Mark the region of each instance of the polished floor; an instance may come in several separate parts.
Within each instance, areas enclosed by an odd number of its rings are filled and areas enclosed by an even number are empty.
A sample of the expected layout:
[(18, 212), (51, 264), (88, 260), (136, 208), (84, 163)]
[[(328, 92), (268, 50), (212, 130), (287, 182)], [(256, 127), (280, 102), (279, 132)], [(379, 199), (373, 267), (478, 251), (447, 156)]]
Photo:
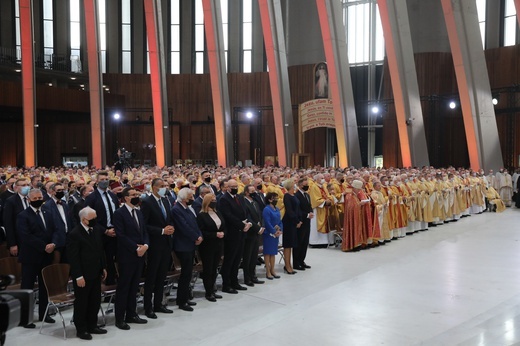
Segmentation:
[[(223, 294), (225, 298), (215, 303), (206, 301), (203, 297), (194, 299), (198, 303), (193, 313), (181, 311), (176, 308), (174, 315), (162, 315), (144, 325), (131, 325), (131, 331), (122, 331), (114, 327), (113, 314), (109, 316), (108, 335), (94, 336), (93, 345), (138, 345), (148, 342), (166, 345), (416, 345), (520, 345), (520, 209), (509, 208), (502, 214), (484, 213), (431, 229), (393, 242), (385, 246), (354, 253), (344, 253), (337, 249), (309, 249), (308, 262), (313, 269), (290, 276), (283, 273), (282, 263), (277, 268), (282, 279), (266, 282), (237, 295)], [(45, 325), (42, 336), (35, 330), (17, 328), (8, 332), (6, 345), (54, 345), (65, 343), (72, 345), (86, 343), (75, 337), (75, 328), (69, 324), (67, 328), (68, 340), (63, 342), (61, 324)], [(71, 310), (64, 314), (70, 321)], [(258, 267), (259, 273), (264, 273), (263, 268)]]

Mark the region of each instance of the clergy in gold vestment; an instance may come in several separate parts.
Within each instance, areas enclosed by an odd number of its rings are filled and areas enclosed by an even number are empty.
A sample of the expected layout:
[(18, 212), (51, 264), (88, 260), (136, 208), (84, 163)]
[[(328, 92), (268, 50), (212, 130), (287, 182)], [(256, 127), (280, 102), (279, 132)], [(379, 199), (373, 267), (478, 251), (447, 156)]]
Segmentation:
[(352, 183), (352, 192), (347, 192), (344, 197), (345, 201), (344, 209), (345, 211), (344, 217), (342, 250), (345, 251), (357, 250), (367, 244), (369, 235), (372, 236), (372, 222), (370, 210), (370, 201), (362, 190), (363, 186), (363, 182), (359, 180), (354, 180)]
[(313, 180), (309, 179), (309, 193), (311, 201), (311, 207), (313, 208), (313, 212), (315, 216), (311, 221), (311, 230), (309, 243), (312, 245), (325, 245), (329, 243), (327, 234), (328, 232), (328, 209), (332, 204), (332, 200), (328, 194), (324, 186), (326, 184), (322, 174), (315, 175)]
[(277, 194), (278, 196), (278, 202), (276, 206), (280, 211), (281, 217), (283, 218), (285, 212), (285, 208), (283, 203), (283, 199), (284, 193), (282, 189), (279, 185), (279, 181), (278, 176), (274, 175), (271, 178), (271, 182), (267, 184), (267, 193), (272, 192)]

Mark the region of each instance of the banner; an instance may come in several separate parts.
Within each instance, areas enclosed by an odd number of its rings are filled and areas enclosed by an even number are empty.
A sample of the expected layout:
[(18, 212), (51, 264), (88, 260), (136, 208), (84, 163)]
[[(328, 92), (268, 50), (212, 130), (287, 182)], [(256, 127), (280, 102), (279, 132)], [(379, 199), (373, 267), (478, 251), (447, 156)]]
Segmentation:
[(301, 104), (299, 105), (300, 113), (300, 117), (302, 132), (305, 132), (312, 129), (322, 127), (335, 128), (335, 124), (333, 112), (333, 107), (331, 99), (314, 99)]

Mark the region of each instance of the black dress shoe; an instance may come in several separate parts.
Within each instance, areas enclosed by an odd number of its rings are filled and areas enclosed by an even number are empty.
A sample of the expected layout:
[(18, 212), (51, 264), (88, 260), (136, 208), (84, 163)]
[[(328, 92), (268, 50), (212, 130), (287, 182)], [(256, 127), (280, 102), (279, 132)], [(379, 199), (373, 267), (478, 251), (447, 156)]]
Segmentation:
[(278, 275), (274, 275), (273, 273), (272, 277), (276, 279), (280, 279), (280, 276)]
[(238, 291), (236, 289), (229, 287), (223, 287), (222, 292), (228, 293), (231, 294), (238, 294)]
[(311, 266), (308, 265), (304, 263), (303, 265), (305, 269), (311, 269)]
[(157, 312), (169, 314), (173, 313), (173, 310), (169, 309), (165, 306), (161, 306), (161, 307), (154, 309), (154, 312)]
[(33, 329), (37, 326), (33, 323), (29, 323), (31, 324), (28, 324), (24, 326), (23, 327), (27, 329)]
[(77, 333), (77, 337), (83, 340), (92, 340), (92, 335), (90, 333), (86, 332), (80, 332), (82, 333)]
[(213, 296), (217, 299), (222, 299), (223, 297), (221, 295), (214, 293)]
[(190, 312), (195, 310), (190, 306), (187, 304), (182, 304), (184, 305), (179, 305), (179, 309), (186, 311), (189, 311)]
[(245, 286), (246, 285), (250, 287), (254, 287), (254, 283), (252, 281), (249, 281), (245, 282)]
[(239, 290), (243, 291), (247, 290), (247, 288), (243, 286), (239, 285), (241, 284), (237, 284), (232, 287), (232, 288), (236, 290)]
[(216, 300), (215, 296), (211, 295), (209, 296), (204, 297), (209, 301), (212, 302), (216, 302)]
[(148, 323), (146, 319), (143, 319), (136, 315), (137, 316), (129, 317), (131, 318), (126, 318), (125, 321), (127, 323), (144, 324)]
[(264, 281), (260, 280), (257, 278), (253, 278), (251, 281), (255, 284), (264, 284)]
[[(46, 316), (44, 322), (47, 323), (55, 323), (55, 321), (52, 317), (48, 316)], [(42, 319), (39, 320), (42, 321)]]
[(146, 317), (152, 319), (157, 319), (157, 315), (152, 311), (148, 311), (146, 312), (145, 313)]
[(305, 267), (301, 266), (294, 266), (294, 269), (301, 270), (301, 271), (305, 271)]
[(120, 329), (123, 330), (130, 330), (130, 327), (126, 322), (122, 321), (116, 321), (115, 326)]
[(294, 271), (289, 272), (286, 268), (285, 266), (284, 268), (284, 272), (289, 275), (293, 275), (297, 273), (297, 272), (293, 270)]
[(89, 333), (92, 334), (99, 334), (99, 335), (103, 334), (107, 334), (107, 330), (99, 327), (97, 327), (91, 330), (89, 330)]
[(195, 302), (191, 301), (187, 301), (187, 303), (186, 304), (190, 306), (195, 306), (198, 304)]

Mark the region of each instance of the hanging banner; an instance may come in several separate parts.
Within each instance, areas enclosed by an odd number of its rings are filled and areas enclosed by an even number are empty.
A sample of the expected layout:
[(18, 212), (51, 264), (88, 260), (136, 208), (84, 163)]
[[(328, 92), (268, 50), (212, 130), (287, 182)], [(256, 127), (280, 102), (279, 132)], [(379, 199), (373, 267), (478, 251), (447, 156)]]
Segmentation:
[(301, 104), (300, 103), (299, 109), (302, 133), (312, 129), (322, 127), (335, 128), (335, 124), (333, 112), (333, 107), (331, 99), (314, 99)]

